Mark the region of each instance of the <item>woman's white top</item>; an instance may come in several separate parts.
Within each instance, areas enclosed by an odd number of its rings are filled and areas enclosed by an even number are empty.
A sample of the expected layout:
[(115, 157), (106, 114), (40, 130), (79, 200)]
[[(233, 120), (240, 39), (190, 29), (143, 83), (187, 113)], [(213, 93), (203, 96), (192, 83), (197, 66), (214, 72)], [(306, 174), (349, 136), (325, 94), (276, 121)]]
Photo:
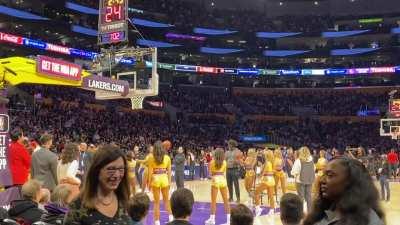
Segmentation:
[(76, 160), (66, 164), (62, 164), (61, 160), (60, 160), (57, 167), (57, 175), (59, 183), (62, 179), (69, 177), (74, 179), (79, 182), (80, 182), (80, 179), (76, 177), (78, 171), (79, 165), (78, 161)]

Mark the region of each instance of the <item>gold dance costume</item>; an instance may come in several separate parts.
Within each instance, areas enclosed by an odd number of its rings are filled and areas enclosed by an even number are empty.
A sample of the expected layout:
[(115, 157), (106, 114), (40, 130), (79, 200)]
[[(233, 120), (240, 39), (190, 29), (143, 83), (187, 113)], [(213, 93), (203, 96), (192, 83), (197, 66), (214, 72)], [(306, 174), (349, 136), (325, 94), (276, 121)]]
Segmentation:
[(130, 161), (127, 161), (128, 171), (128, 177), (131, 179), (135, 178), (135, 173), (136, 161), (134, 160)]
[(151, 157), (148, 162), (149, 170), (150, 171), (152, 171), (152, 180), (151, 187), (160, 188), (165, 188), (170, 186), (168, 174), (168, 171), (171, 167), (171, 160), (169, 156), (165, 155), (164, 154), (164, 158), (161, 164), (157, 165), (155, 160), (154, 157)]
[(275, 186), (274, 172), (273, 170), (272, 163), (270, 162), (266, 162), (263, 173), (263, 178), (262, 176), (261, 182), (265, 184), (269, 187), (271, 187)]
[(278, 178), (285, 178), (285, 174), (283, 170), (283, 163), (282, 159), (277, 159), (277, 157), (274, 161), (274, 176)]
[(218, 188), (223, 188), (227, 187), (227, 181), (225, 176), (226, 172), (227, 164), (225, 160), (224, 160), (221, 167), (218, 169), (216, 168), (215, 161), (211, 161), (210, 166), (210, 170), (212, 177), (212, 186)]

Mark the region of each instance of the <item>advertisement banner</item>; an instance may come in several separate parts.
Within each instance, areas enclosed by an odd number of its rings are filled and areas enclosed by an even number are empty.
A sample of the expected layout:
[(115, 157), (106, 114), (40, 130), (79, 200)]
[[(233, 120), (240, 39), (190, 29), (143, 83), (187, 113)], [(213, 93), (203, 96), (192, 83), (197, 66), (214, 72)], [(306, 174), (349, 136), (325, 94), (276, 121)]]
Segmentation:
[(291, 75), (296, 76), (301, 75), (302, 71), (300, 70), (280, 70), (280, 74), (283, 75)]
[(22, 37), (9, 34), (0, 32), (0, 41), (2, 41), (14, 44), (21, 45), (23, 44), (23, 39)]
[(240, 136), (240, 141), (245, 142), (255, 143), (258, 142), (264, 143), (267, 142), (267, 137), (265, 135), (253, 136), (249, 136), (244, 135)]
[[(9, 136), (9, 131), (10, 123), (9, 125), (10, 120), (9, 119), (7, 105), (5, 104), (0, 104), (0, 186), (8, 186), (12, 185), (11, 174), (10, 174), (8, 158)], [(5, 99), (7, 95), (5, 90), (1, 90), (3, 91), (0, 91), (0, 97)]]
[(46, 43), (41, 41), (25, 38), (23, 40), (23, 45), (25, 46), (39, 49), (44, 50), (46, 49), (47, 45)]
[(95, 90), (99, 90), (112, 92), (121, 94), (121, 96), (125, 96), (128, 95), (129, 91), (129, 85), (128, 81), (120, 80), (116, 80), (106, 77), (99, 76), (95, 75), (93, 75), (83, 78), (83, 80), (82, 87), (85, 88)]
[(73, 63), (61, 60), (48, 57), (44, 56), (38, 56), (37, 59), (37, 73), (52, 77), (62, 78), (62, 79), (78, 81), (81, 80), (82, 70), (81, 66)]
[(237, 72), (238, 74), (237, 69), (229, 68), (224, 68), (223, 71), (223, 73), (228, 74), (237, 74)]
[(175, 65), (175, 69), (176, 71), (191, 72), (196, 72), (197, 70), (197, 66), (185, 65)]
[(327, 69), (325, 72), (326, 75), (331, 75), (335, 76), (336, 75), (346, 75), (347, 73), (347, 69)]
[(196, 68), (198, 69), (197, 72), (202, 73), (212, 73), (214, 74), (222, 72), (220, 71), (225, 71), (221, 68), (211, 67), (207, 67), (199, 66)]
[(237, 69), (238, 75), (251, 76), (257, 76), (259, 72), (258, 73), (258, 69), (248, 68), (250, 69)]
[(395, 67), (371, 67), (373, 68), (369, 68), (371, 69), (371, 73), (395, 73), (396, 71)]

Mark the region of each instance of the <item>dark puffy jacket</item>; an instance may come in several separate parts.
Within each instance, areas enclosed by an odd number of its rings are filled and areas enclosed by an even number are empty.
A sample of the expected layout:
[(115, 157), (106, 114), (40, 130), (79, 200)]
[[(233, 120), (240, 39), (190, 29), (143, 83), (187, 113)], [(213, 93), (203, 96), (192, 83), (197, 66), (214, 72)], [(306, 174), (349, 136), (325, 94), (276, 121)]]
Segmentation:
[(11, 203), (11, 206), (8, 213), (11, 219), (22, 219), (24, 222), (24, 224), (31, 224), (35, 222), (40, 221), (41, 217), (44, 212), (40, 209), (39, 210), (38, 205), (37, 203), (30, 200), (16, 200)]

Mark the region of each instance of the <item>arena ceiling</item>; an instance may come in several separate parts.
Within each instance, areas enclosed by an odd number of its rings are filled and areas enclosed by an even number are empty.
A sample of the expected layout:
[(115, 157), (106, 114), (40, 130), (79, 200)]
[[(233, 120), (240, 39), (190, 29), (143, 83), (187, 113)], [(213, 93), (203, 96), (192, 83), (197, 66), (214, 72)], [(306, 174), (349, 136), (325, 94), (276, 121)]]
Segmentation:
[[(247, 1), (239, 0), (200, 0), (205, 5), (210, 8), (244, 9), (253, 9), (260, 10), (271, 16), (294, 15), (308, 15), (312, 14), (323, 15), (336, 15), (340, 16), (349, 15), (364, 15), (400, 13), (400, 0), (322, 0), (245, 0)], [(186, 0), (187, 1), (194, 1), (199, 2), (199, 0)]]

